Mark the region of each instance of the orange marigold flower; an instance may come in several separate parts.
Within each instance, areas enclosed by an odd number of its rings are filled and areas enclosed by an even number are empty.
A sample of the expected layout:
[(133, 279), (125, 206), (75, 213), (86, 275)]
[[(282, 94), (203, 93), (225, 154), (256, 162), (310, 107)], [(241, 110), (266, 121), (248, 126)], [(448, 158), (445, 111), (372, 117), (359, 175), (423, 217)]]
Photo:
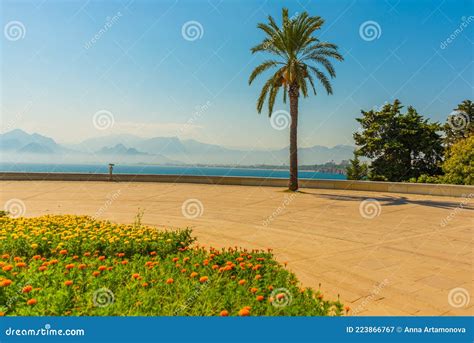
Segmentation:
[(16, 264), (16, 267), (21, 268), (28, 266), (25, 264), (27, 263), (21, 262), (20, 262)]
[(91, 256), (91, 253), (89, 252), (85, 252), (84, 255), (86, 257)]
[(239, 310), (239, 313), (238, 311), (239, 316), (249, 316), (250, 314), (250, 309), (247, 307), (242, 308), (244, 309)]
[(182, 269), (181, 272), (182, 273), (186, 273), (187, 270), (186, 269)]
[(6, 287), (12, 284), (12, 280), (8, 279), (3, 279), (5, 280), (1, 281), (0, 286), (2, 287)]
[(147, 261), (145, 264), (146, 267), (151, 267), (153, 264), (153, 262), (151, 261)]
[(347, 312), (351, 311), (350, 310), (350, 307), (349, 306), (345, 306), (346, 313)]
[(220, 312), (220, 316), (226, 317), (229, 316), (229, 312), (227, 310), (223, 310)]
[(263, 277), (259, 274), (255, 276), (255, 280), (258, 280), (262, 278)]
[(2, 257), (4, 259), (9, 259), (10, 255), (8, 254), (3, 254)]
[(105, 271), (107, 268), (107, 266), (102, 265), (98, 267), (98, 270), (101, 271)]
[(145, 281), (142, 285), (142, 287), (148, 287), (149, 284), (146, 282)]
[(157, 252), (155, 251), (153, 251), (151, 252), (150, 253), (151, 256), (156, 256), (157, 254)]
[(212, 268), (214, 270), (218, 269), (219, 267), (217, 264), (215, 265), (213, 265)]
[(74, 268), (74, 264), (68, 264), (64, 267), (69, 270), (70, 269)]
[(59, 261), (56, 259), (52, 260), (48, 263), (53, 264), (57, 264)]
[(0, 317), (3, 316), (5, 316), (5, 312), (0, 312)]
[(323, 295), (322, 294), (318, 294), (317, 297), (319, 300), (323, 299)]
[(263, 301), (264, 300), (264, 296), (260, 295), (259, 294), (256, 298), (257, 301)]
[(31, 300), (30, 298), (27, 302), (27, 305), (31, 306), (37, 304), (37, 300), (33, 298)]
[(128, 264), (128, 261), (126, 260), (124, 260), (120, 262), (122, 263), (120, 264), (124, 265)]
[(42, 257), (39, 255), (34, 255), (32, 258), (35, 260), (38, 260)]
[(32, 291), (33, 287), (30, 285), (28, 285), (24, 287), (23, 286), (22, 293), (27, 293), (31, 291)]
[(72, 258), (72, 259), (77, 260), (79, 258), (78, 255), (74, 255)]
[(135, 279), (137, 279), (141, 276), (137, 273), (133, 273), (135, 274), (132, 274), (132, 278)]
[(9, 271), (14, 267), (11, 265), (7, 265), (3, 267), (2, 270), (5, 271)]
[(235, 259), (237, 260), (235, 261), (241, 262), (245, 259), (243, 257), (239, 257)]
[(37, 269), (40, 271), (44, 271), (47, 270), (47, 267), (45, 266), (41, 266)]
[(120, 257), (124, 257), (125, 255), (125, 253), (121, 252), (123, 253), (118, 253), (117, 256)]
[(97, 258), (101, 261), (105, 260), (107, 258), (104, 256), (100, 256)]
[(274, 288), (271, 284), (269, 287), (268, 285), (268, 290), (272, 291)]
[(203, 276), (198, 280), (202, 283), (207, 282), (208, 281), (208, 277), (207, 276)]
[(95, 277), (96, 277), (100, 275), (100, 272), (99, 271), (95, 271), (91, 274)]
[(20, 257), (14, 257), (14, 261), (17, 262), (22, 261), (22, 258)]
[(64, 282), (64, 285), (66, 286), (70, 286), (74, 283), (73, 282), (72, 280), (68, 280)]
[(191, 278), (193, 278), (197, 276), (199, 274), (196, 272), (192, 272), (190, 275)]
[(169, 284), (175, 283), (173, 282), (175, 281), (171, 278), (167, 279), (166, 283)]
[(78, 270), (79, 268), (81, 270), (86, 268), (87, 267), (86, 264), (79, 264), (78, 266)]
[(64, 255), (66, 255), (68, 253), (66, 249), (62, 249), (64, 250), (60, 250), (59, 254)]
[(280, 300), (284, 298), (285, 296), (285, 294), (284, 293), (280, 293), (276, 295), (277, 300)]
[(253, 287), (251, 288), (250, 289), (251, 294), (252, 293), (255, 293), (259, 290), (257, 288)]
[(179, 261), (179, 258), (176, 257), (171, 259), (173, 260), (171, 261), (175, 262)]
[(183, 260), (184, 264), (185, 263), (191, 259), (189, 257), (185, 257)]
[(244, 285), (246, 282), (246, 280), (242, 279), (243, 280), (239, 280), (238, 284), (240, 285)]

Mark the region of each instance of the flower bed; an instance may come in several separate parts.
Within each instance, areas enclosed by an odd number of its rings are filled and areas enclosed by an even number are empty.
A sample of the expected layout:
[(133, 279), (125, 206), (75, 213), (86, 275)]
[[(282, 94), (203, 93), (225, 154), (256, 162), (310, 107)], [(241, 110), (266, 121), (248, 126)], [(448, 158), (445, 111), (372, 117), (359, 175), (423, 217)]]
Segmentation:
[(119, 225), (82, 216), (45, 216), (37, 218), (0, 218), (0, 315), (160, 315), (239, 316), (258, 315), (341, 315), (344, 308), (339, 301), (328, 300), (318, 291), (301, 288), (295, 276), (274, 260), (271, 252), (259, 251), (249, 251), (233, 248), (219, 250), (211, 248), (206, 249), (194, 243), (190, 230), (165, 231), (140, 225)]

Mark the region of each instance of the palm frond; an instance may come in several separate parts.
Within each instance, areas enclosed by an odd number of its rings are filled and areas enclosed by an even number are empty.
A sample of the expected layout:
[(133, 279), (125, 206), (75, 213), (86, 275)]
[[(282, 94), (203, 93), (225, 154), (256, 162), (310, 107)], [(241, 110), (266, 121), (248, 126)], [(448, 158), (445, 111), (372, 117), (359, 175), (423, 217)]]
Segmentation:
[(254, 69), (250, 76), (248, 81), (249, 85), (253, 82), (256, 77), (268, 69), (279, 64), (282, 64), (282, 62), (280, 62), (272, 60), (269, 60), (264, 62)]

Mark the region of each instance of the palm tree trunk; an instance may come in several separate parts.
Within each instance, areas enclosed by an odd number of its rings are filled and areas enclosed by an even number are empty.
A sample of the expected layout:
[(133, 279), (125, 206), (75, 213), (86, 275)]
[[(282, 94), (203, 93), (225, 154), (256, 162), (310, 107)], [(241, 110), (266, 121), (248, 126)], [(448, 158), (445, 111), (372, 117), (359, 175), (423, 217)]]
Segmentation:
[(290, 129), (290, 168), (289, 191), (298, 191), (298, 169), (297, 146), (297, 135), (298, 113), (298, 103), (299, 91), (297, 85), (293, 85), (289, 87), (290, 109), (291, 122)]

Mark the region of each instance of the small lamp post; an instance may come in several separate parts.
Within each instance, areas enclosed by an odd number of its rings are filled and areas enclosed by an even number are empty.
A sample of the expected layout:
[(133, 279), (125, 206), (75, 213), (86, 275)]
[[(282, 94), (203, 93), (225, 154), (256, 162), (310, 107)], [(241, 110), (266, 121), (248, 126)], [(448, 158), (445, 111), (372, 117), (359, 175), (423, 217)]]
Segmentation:
[(111, 163), (109, 163), (109, 181), (113, 181), (113, 168), (115, 164)]

